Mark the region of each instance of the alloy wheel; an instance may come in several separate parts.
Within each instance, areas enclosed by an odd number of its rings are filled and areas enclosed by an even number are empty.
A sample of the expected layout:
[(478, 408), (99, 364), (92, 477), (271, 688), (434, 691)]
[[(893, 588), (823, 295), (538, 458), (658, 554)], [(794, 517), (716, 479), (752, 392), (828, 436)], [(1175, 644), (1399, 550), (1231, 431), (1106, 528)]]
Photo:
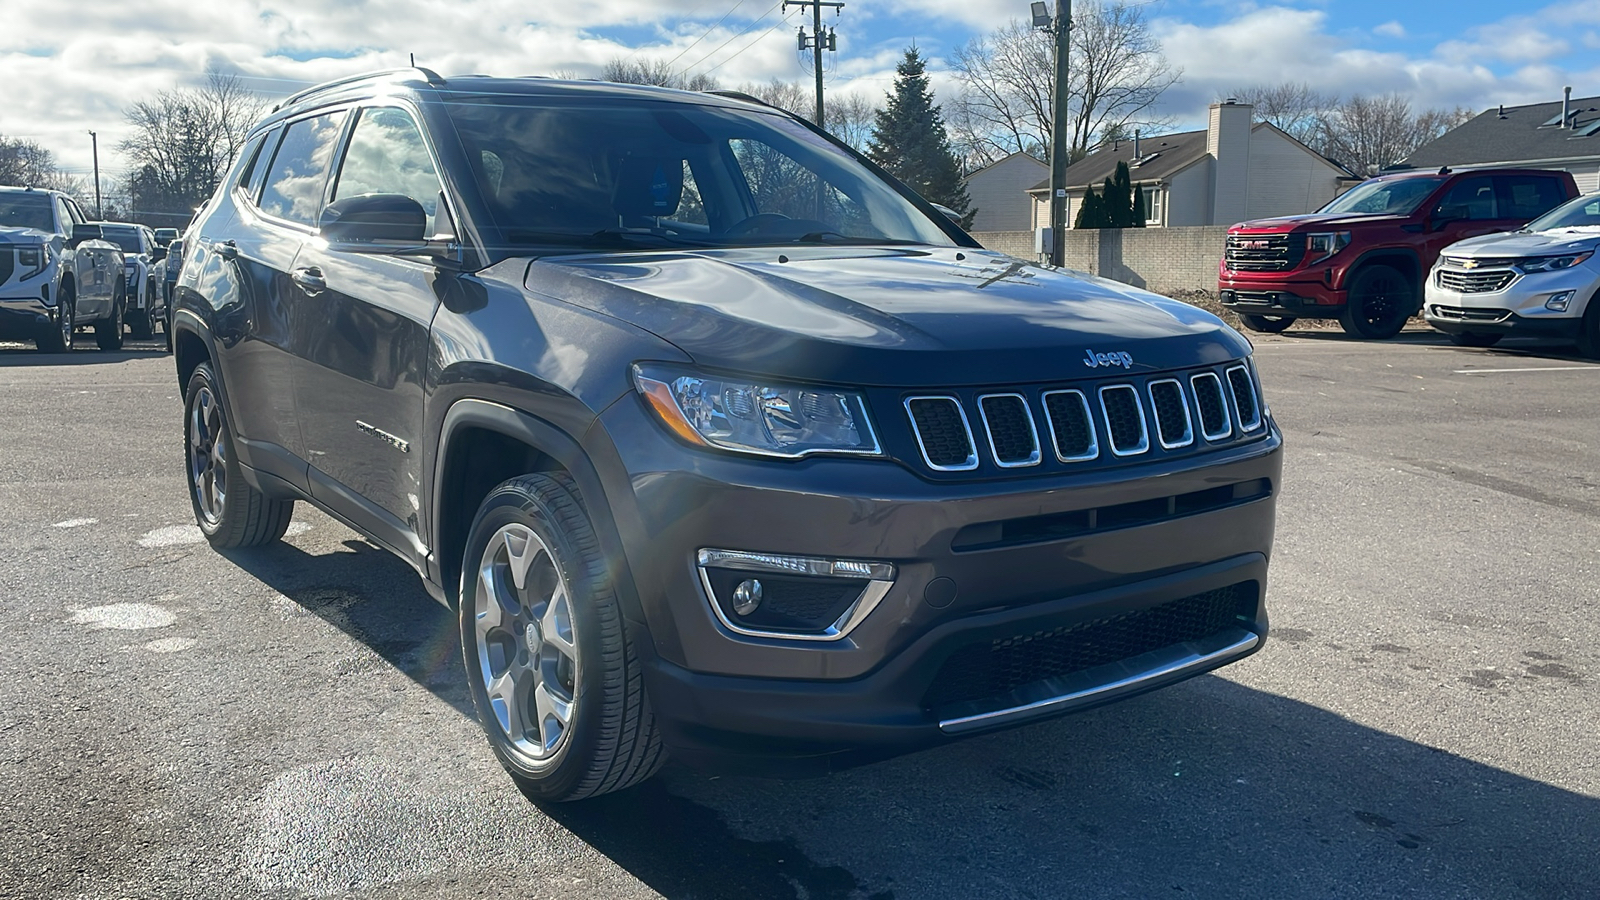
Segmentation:
[(536, 766), (555, 758), (569, 742), (576, 704), (579, 652), (574, 630), (571, 595), (566, 580), (547, 544), (531, 529), (517, 522), (501, 527), (489, 540), (478, 569), (474, 603), (474, 630), (479, 676), (507, 747)]
[(227, 497), (227, 453), (222, 410), (209, 386), (202, 386), (198, 390), (190, 410), (189, 461), (191, 488), (196, 496), (198, 508), (207, 525), (215, 527), (221, 521)]

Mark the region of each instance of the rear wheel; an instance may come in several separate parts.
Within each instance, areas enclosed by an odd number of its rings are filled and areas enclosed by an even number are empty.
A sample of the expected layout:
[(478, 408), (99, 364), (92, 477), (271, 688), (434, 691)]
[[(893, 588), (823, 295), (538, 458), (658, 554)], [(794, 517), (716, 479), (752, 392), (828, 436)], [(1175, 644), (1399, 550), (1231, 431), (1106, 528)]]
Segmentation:
[(1578, 344), (1579, 351), (1583, 356), (1593, 359), (1600, 359), (1600, 301), (1600, 293), (1589, 299), (1582, 321)]
[(1372, 265), (1360, 270), (1349, 289), (1349, 300), (1340, 317), (1340, 324), (1347, 334), (1368, 339), (1387, 339), (1399, 333), (1416, 308), (1415, 288), (1400, 271), (1388, 265)]
[(210, 364), (201, 363), (190, 378), (185, 397), (185, 455), (190, 497), (197, 523), (213, 547), (227, 549), (255, 546), (280, 539), (286, 531), (293, 514), (293, 500), (270, 500), (244, 480), (234, 450), (231, 433)]
[(1465, 332), (1467, 333), (1449, 334), (1448, 336), (1452, 343), (1458, 346), (1482, 348), (1492, 347), (1502, 339), (1503, 334), (1499, 333), (1479, 332)]
[(464, 659), (475, 707), (494, 753), (526, 794), (536, 801), (571, 801), (616, 791), (650, 777), (665, 759), (642, 679), (641, 666), (629, 640), (607, 562), (597, 544), (589, 518), (565, 477), (532, 473), (503, 483), (481, 505), (465, 546), (459, 610)]
[(1271, 316), (1240, 313), (1238, 317), (1247, 330), (1263, 333), (1281, 333), (1293, 325), (1296, 319), (1288, 316)]
[(72, 351), (74, 338), (75, 293), (71, 285), (65, 284), (59, 291), (58, 312), (59, 316), (53, 328), (40, 335), (36, 342), (37, 350), (55, 353)]
[(145, 302), (140, 309), (130, 310), (127, 314), (127, 322), (133, 337), (139, 340), (148, 340), (153, 336), (155, 327), (154, 309), (156, 296), (154, 282), (150, 281), (145, 288)]
[(113, 301), (111, 310), (106, 317), (95, 322), (95, 331), (96, 343), (100, 350), (105, 351), (120, 350), (123, 344), (125, 294), (119, 290)]

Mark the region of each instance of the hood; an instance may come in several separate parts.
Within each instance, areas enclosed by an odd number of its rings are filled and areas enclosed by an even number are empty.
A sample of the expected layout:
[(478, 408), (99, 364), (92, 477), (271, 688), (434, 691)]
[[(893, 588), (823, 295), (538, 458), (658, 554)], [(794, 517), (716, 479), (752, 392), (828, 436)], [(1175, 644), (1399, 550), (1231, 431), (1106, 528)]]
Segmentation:
[(6, 227), (0, 227), (0, 244), (20, 244), (31, 245), (47, 243), (55, 236), (47, 232), (32, 228)]
[(1441, 252), (1441, 256), (1498, 257), (1515, 257), (1559, 254), (1564, 251), (1578, 251), (1600, 247), (1600, 229), (1588, 228), (1565, 228), (1546, 231), (1500, 233), (1471, 238), (1450, 245)]
[(1311, 231), (1342, 229), (1380, 225), (1391, 225), (1407, 221), (1408, 217), (1389, 214), (1331, 214), (1314, 213), (1308, 214), (1257, 219), (1239, 223), (1231, 227), (1229, 231), (1266, 232)]
[(635, 324), (675, 345), (702, 366), (783, 377), (875, 386), (958, 386), (1056, 381), (1107, 374), (1108, 369), (1086, 365), (1087, 354), (1129, 354), (1133, 371), (1148, 372), (1222, 362), (1249, 354), (1249, 343), (1214, 316), (1192, 306), (1087, 274), (1048, 270), (1001, 254), (953, 248), (903, 249), (818, 247), (753, 249), (545, 258), (528, 265), (527, 288)]

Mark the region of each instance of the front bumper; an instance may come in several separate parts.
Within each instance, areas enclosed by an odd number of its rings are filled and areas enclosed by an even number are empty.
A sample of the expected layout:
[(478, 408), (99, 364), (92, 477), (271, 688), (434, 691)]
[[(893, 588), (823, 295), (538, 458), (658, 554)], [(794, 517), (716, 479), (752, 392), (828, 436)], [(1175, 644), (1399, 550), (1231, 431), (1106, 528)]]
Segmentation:
[[(630, 396), (601, 417), (627, 483), (603, 476), (648, 629), (647, 687), (665, 736), (680, 756), (748, 759), (767, 769), (775, 758), (829, 768), (1102, 703), (1205, 671), (1254, 652), (1265, 632), (1264, 594), (1281, 466), (1281, 437), (1274, 426), (1260, 440), (1194, 457), (1072, 476), (934, 484), (892, 462), (815, 458), (785, 463), (692, 450), (664, 434)], [(706, 547), (889, 563), (897, 570), (894, 583), (872, 613), (844, 638), (824, 643), (736, 635), (716, 616), (697, 572), (696, 554)], [(1082, 678), (1067, 677), (945, 703), (934, 696), (943, 668), (962, 649), (1063, 631), (1233, 585), (1248, 593), (1247, 610), (1208, 639), (1146, 648)], [(1037, 539), (957, 551), (956, 536), (968, 527), (1076, 512), (1158, 506), (1170, 512), (1182, 508), (1179, 498), (1244, 484), (1265, 486), (1245, 500), (1113, 526), (1065, 539)]]
[(1275, 280), (1240, 278), (1237, 273), (1225, 273), (1219, 277), (1218, 288), (1219, 300), (1222, 305), (1239, 313), (1302, 318), (1329, 318), (1338, 316), (1348, 301), (1347, 291), (1333, 289), (1319, 279), (1293, 280)]
[(30, 297), (12, 298), (0, 298), (0, 337), (11, 339), (33, 339), (55, 328), (59, 311), (57, 306), (44, 304), (42, 294)]
[[(1461, 292), (1442, 287), (1435, 272), (1430, 274), (1425, 291), (1423, 315), (1430, 325), (1446, 333), (1496, 333), (1558, 338), (1576, 338), (1581, 330), (1584, 314), (1600, 280), (1600, 271), (1585, 264), (1565, 271), (1518, 275), (1502, 290), (1482, 292)], [(1546, 305), (1553, 296), (1568, 292), (1572, 295), (1564, 310), (1552, 310)]]

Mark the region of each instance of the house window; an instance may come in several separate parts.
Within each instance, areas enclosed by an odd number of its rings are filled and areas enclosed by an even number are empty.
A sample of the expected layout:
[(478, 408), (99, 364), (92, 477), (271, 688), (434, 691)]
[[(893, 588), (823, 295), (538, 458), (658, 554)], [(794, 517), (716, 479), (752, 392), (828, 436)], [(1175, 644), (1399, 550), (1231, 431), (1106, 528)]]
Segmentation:
[(1143, 198), (1143, 209), (1144, 221), (1148, 224), (1159, 224), (1161, 211), (1160, 196), (1160, 190), (1152, 186), (1145, 189), (1142, 194)]

